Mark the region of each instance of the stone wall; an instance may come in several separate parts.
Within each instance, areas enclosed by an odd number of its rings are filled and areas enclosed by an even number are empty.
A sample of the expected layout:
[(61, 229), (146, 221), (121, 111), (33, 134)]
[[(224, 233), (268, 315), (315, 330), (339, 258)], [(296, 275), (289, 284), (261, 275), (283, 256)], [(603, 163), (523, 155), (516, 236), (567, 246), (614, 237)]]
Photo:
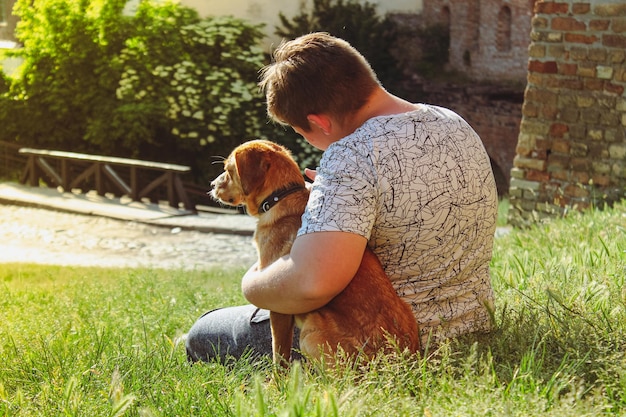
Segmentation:
[(451, 69), (464, 73), (477, 80), (518, 81), (525, 82), (528, 51), (529, 37), (534, 0), (424, 0), (423, 16), (425, 22), (443, 24), (449, 26), (450, 36), (449, 65)]
[(584, 2), (568, 0), (564, 1), (540, 1), (535, 6), (529, 51), (528, 76), (519, 135), (509, 191), (511, 201), (510, 222), (515, 225), (524, 225), (544, 218), (562, 214), (572, 208), (582, 209), (623, 199), (626, 191), (626, 2), (622, 0), (589, 0)]

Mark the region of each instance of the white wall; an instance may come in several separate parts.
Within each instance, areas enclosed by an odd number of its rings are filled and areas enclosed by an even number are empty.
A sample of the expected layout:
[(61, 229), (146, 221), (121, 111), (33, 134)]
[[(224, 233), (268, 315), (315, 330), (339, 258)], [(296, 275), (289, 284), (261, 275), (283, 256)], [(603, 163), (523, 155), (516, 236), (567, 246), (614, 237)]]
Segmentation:
[[(265, 47), (269, 49), (276, 46), (280, 41), (273, 33), (279, 22), (279, 11), (289, 18), (298, 14), (307, 3), (312, 5), (312, 0), (179, 0), (182, 5), (195, 8), (202, 17), (224, 15), (230, 15), (256, 23), (264, 23), (267, 37)], [(382, 15), (388, 12), (404, 12), (417, 13), (421, 12), (423, 5), (423, 0), (372, 0), (368, 2), (377, 5), (378, 12)]]

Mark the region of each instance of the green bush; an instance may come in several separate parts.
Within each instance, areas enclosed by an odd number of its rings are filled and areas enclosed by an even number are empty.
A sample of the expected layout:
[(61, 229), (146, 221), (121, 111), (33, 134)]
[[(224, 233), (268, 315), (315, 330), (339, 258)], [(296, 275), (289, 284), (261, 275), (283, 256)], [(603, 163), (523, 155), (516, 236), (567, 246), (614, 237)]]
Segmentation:
[[(155, 8), (142, 5), (135, 19), (140, 29), (127, 40), (120, 56), (121, 78), (116, 94), (122, 105), (115, 110), (114, 119), (119, 127), (137, 123), (137, 145), (149, 144), (152, 152), (170, 155), (178, 149), (187, 159), (199, 154), (208, 157), (197, 162), (204, 173), (210, 166), (210, 155), (225, 155), (237, 144), (260, 135), (259, 127), (266, 122), (264, 103), (257, 86), (258, 72), (265, 62), (263, 53), (258, 46), (262, 33), (258, 26), (252, 26), (234, 18), (224, 17), (201, 20), (188, 10), (174, 6)], [(145, 130), (154, 132), (148, 137), (141, 134)], [(171, 24), (171, 17), (177, 18), (178, 22)], [(137, 119), (136, 114), (144, 115), (142, 119)]]
[(25, 145), (181, 163), (192, 166), (197, 179), (211, 177), (211, 155), (226, 155), (234, 145), (244, 140), (259, 136), (266, 119), (263, 99), (257, 87), (258, 70), (264, 65), (265, 57), (258, 46), (263, 35), (259, 27), (233, 18), (200, 18), (195, 10), (164, 2), (141, 1), (133, 15), (123, 12), (127, 0), (18, 0), (15, 10), (20, 19), (16, 34), (23, 47), (14, 54), (25, 60), (23, 66), (1, 99), (0, 121), (4, 127), (0, 140), (17, 141)]
[(275, 33), (279, 36), (289, 39), (315, 31), (324, 31), (347, 41), (365, 56), (377, 74), (380, 80), (386, 87), (391, 89), (395, 86), (398, 79), (398, 72), (395, 60), (390, 52), (395, 40), (396, 32), (395, 25), (388, 16), (382, 17), (377, 13), (375, 4), (353, 0), (314, 0), (310, 10), (304, 10), (298, 15), (289, 20), (283, 13), (279, 14), (282, 27), (277, 27)]

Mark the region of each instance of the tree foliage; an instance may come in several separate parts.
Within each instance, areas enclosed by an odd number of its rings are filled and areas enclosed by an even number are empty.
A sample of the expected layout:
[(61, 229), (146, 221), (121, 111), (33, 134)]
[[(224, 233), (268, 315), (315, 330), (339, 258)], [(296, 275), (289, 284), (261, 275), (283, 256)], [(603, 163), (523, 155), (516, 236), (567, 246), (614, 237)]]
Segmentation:
[(195, 10), (166, 2), (142, 1), (132, 15), (125, 10), (127, 0), (18, 0), (15, 11), (20, 20), (16, 35), (22, 46), (15, 54), (24, 60), (20, 73), (14, 77), (0, 98), (0, 120), (5, 128), (0, 139), (19, 142), (27, 145), (192, 164), (198, 174), (206, 177), (211, 155), (226, 154), (235, 143), (257, 136), (266, 120), (262, 97), (256, 85), (258, 72), (266, 60), (258, 45), (263, 35), (259, 27), (234, 18), (200, 18)]
[(382, 83), (388, 88), (392, 88), (396, 84), (398, 72), (396, 63), (391, 51), (395, 38), (395, 26), (389, 17), (379, 15), (375, 4), (356, 0), (313, 0), (311, 10), (303, 10), (300, 14), (290, 19), (280, 12), (279, 16), (282, 27), (277, 27), (275, 33), (279, 36), (289, 39), (315, 31), (324, 31), (347, 41), (365, 56), (377, 74)]

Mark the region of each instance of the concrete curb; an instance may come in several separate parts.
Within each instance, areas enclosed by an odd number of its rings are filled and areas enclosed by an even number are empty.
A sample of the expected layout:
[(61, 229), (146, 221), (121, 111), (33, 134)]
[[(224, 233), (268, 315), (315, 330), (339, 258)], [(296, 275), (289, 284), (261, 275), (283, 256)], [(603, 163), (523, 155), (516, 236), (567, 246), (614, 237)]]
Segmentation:
[(186, 210), (175, 209), (166, 205), (138, 202), (134, 202), (126, 198), (112, 198), (99, 196), (93, 192), (82, 194), (61, 191), (52, 188), (36, 187), (30, 187), (15, 183), (0, 183), (0, 204), (34, 207), (70, 213), (106, 217), (120, 220), (137, 222), (159, 227), (176, 228), (183, 230), (194, 230), (200, 232), (245, 235), (252, 235), (256, 226), (256, 219), (250, 216), (239, 214), (207, 213), (203, 212), (196, 214)]

